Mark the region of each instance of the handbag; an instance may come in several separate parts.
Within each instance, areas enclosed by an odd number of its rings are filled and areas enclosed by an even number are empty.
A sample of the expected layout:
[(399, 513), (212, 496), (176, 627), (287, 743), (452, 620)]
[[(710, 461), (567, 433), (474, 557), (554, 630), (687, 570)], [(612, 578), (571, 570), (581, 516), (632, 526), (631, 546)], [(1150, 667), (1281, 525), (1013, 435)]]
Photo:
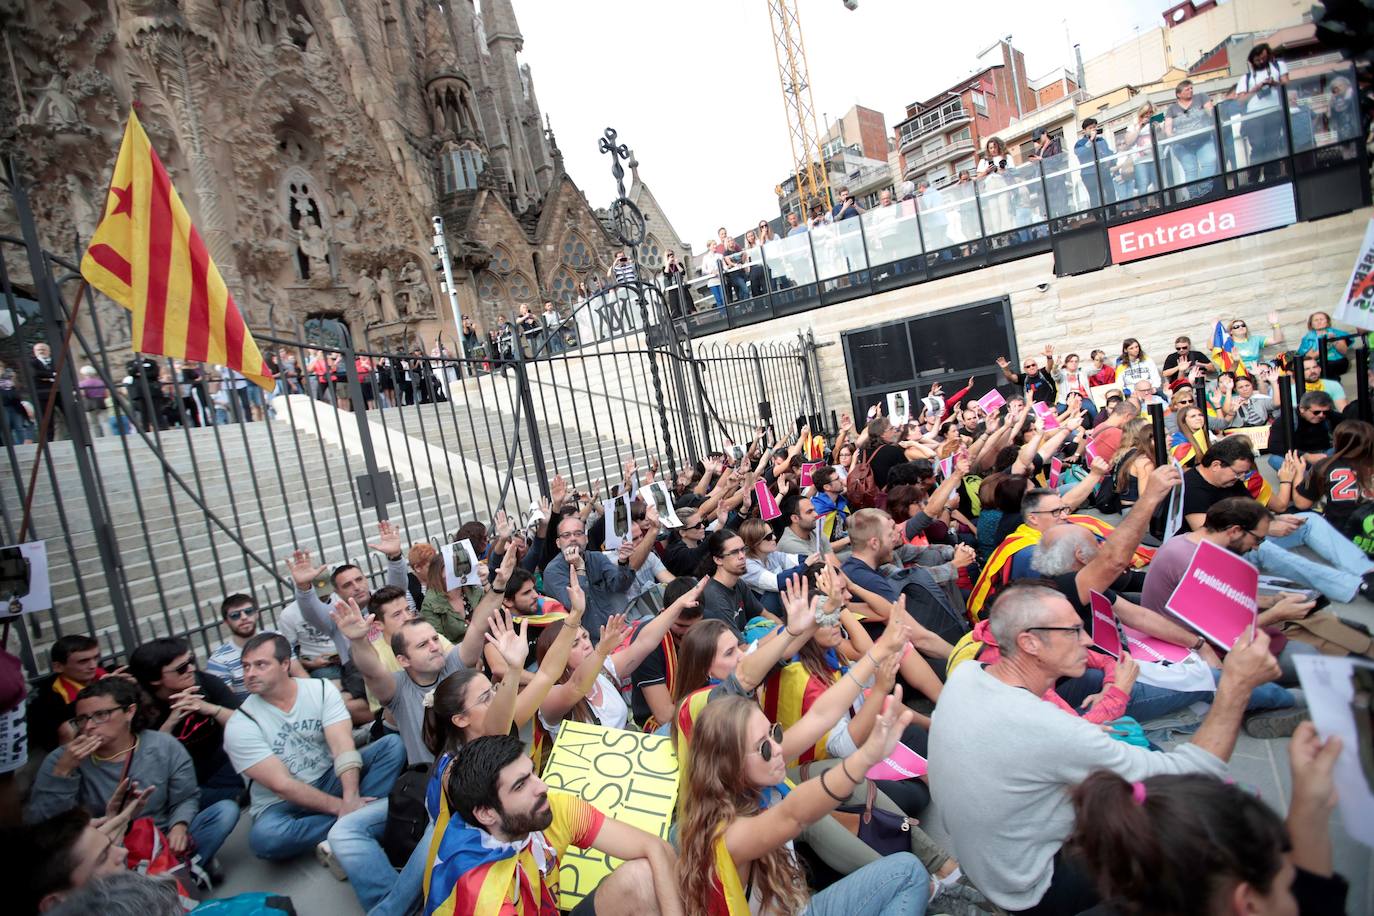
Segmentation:
[(911, 851), (910, 832), (915, 824), (915, 820), (893, 812), (874, 808), (874, 802), (879, 790), (870, 778), (867, 782), (866, 800), (863, 805), (847, 805), (838, 808), (831, 814), (838, 822), (881, 856)]
[(388, 813), (379, 843), (393, 866), (400, 868), (404, 866), (429, 825), (429, 816), (425, 804), (430, 768), (429, 764), (417, 764), (406, 768), (399, 775), (388, 797)]

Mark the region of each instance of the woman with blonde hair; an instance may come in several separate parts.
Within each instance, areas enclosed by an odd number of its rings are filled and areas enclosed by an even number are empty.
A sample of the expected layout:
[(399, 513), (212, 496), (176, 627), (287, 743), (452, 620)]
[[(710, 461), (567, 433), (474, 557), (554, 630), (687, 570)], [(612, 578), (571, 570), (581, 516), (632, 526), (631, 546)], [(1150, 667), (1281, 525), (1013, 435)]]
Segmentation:
[(1130, 421), (1125, 427), (1120, 445), (1113, 457), (1113, 472), (1122, 513), (1134, 505), (1145, 488), (1149, 475), (1154, 469), (1154, 440), (1151, 420), (1142, 418)]
[(766, 609), (781, 619), (784, 613), (779, 595), (782, 586), (792, 575), (804, 575), (809, 564), (820, 560), (819, 554), (812, 554), (809, 558), (777, 549), (777, 535), (770, 524), (757, 518), (750, 518), (741, 523), (738, 533), (744, 542), (746, 550), (746, 571), (742, 579), (756, 594)]
[(755, 702), (741, 696), (724, 696), (707, 705), (697, 720), (691, 754), (683, 761), (684, 789), (679, 798), (679, 839), (678, 882), (688, 916), (742, 916), (749, 913), (797, 913), (865, 916), (889, 913), (924, 914), (929, 895), (930, 875), (915, 856), (905, 852), (889, 855), (857, 870), (814, 896), (810, 895), (791, 843), (805, 828), (825, 817), (864, 783), (866, 772), (892, 752), (913, 713), (901, 704), (901, 689), (882, 699), (882, 710), (863, 744), (834, 767), (790, 789), (786, 783), (786, 760), (780, 727), (770, 722)]

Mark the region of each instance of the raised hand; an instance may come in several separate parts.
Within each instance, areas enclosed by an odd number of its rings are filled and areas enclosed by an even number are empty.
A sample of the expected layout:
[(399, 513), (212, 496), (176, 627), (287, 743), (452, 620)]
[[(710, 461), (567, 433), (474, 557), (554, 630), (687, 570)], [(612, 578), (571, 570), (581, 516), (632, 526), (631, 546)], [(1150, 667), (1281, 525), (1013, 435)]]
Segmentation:
[(864, 772), (880, 762), (890, 754), (900, 739), (904, 730), (910, 723), (915, 713), (902, 703), (902, 689), (899, 684), (884, 698), (874, 693), (867, 702), (883, 702), (882, 710), (874, 724), (867, 739), (857, 753), (864, 762)]
[(560, 474), (556, 474), (554, 478), (550, 481), (550, 501), (555, 509), (561, 509), (567, 501), (568, 487), (567, 481)]
[(505, 509), (503, 508), (497, 511), (493, 519), (493, 525), (497, 540), (505, 540), (510, 538), (514, 532), (514, 527)]
[(508, 548), (503, 556), (500, 565), (492, 582), (492, 587), (495, 591), (504, 592), (507, 583), (514, 570), (517, 559), (516, 551)]
[(376, 542), (370, 542), (367, 546), (389, 558), (399, 556), (402, 550), (399, 530), (389, 521), (383, 520), (378, 523), (378, 534)]
[[(586, 597), (575, 569), (572, 569), (567, 587), (567, 592), (569, 600), (568, 615), (564, 623), (565, 626), (578, 626), (585, 611), (586, 605)], [(703, 581), (708, 577), (702, 577)]]
[(141, 787), (138, 783), (125, 777), (119, 783), (107, 802), (105, 816), (92, 820), (91, 824), (112, 839), (122, 839), (129, 825), (142, 811), (151, 795), (156, 791), (156, 786)]
[(624, 614), (617, 614), (611, 616), (602, 628), (598, 648), (606, 647), (606, 655), (611, 654), (620, 645), (628, 631), (629, 627)]
[(894, 654), (900, 655), (909, 638), (910, 632), (907, 621), (911, 619), (905, 610), (905, 595), (900, 595), (882, 633), (874, 645), (875, 658), (885, 658)]
[(999, 367), (1004, 369), (1008, 367), (1010, 363), (1007, 357), (1003, 356), (998, 356), (995, 361)]
[(786, 613), (786, 631), (791, 636), (800, 636), (815, 628), (816, 624), (815, 616), (809, 599), (810, 593), (809, 583), (803, 576), (793, 576), (787, 581), (784, 591), (783, 602)]
[(356, 602), (351, 598), (346, 598), (335, 601), (331, 616), (339, 630), (345, 637), (351, 640), (361, 640), (367, 637), (374, 619), (373, 615), (363, 613)]
[(327, 567), (323, 565), (318, 566), (313, 563), (311, 552), (307, 549), (298, 549), (293, 552), (288, 562), (288, 569), (294, 583), (299, 591), (308, 591), (313, 589), (315, 581), (326, 572)]
[(1182, 476), (1177, 467), (1170, 463), (1157, 467), (1150, 473), (1146, 492), (1161, 499), (1182, 482)]
[(501, 609), (491, 615), (488, 631), (485, 635), (485, 640), (495, 648), (505, 662), (508, 671), (517, 672), (522, 671), (528, 655), (529, 647), (527, 636), (528, 619), (523, 620), (517, 625), (513, 623), (509, 609)]
[(1111, 470), (1111, 466), (1109, 462), (1100, 456), (1093, 457), (1089, 472), (1102, 476), (1106, 476)]
[(900, 652), (891, 652), (877, 667), (873, 696), (884, 696), (890, 693), (896, 684), (896, 679), (904, 653)]

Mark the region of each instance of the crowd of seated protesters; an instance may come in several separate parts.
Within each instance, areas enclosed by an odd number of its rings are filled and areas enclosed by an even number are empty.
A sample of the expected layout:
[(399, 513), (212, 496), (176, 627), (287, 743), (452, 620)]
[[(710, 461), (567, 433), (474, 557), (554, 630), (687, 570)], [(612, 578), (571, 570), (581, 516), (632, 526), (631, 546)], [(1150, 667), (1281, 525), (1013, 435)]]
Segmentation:
[[(30, 756), (22, 815), (6, 826), (10, 875), (25, 914), (138, 900), (157, 913), (164, 880), (209, 895), (240, 854), (280, 861), (313, 854), (353, 887), (361, 912), (381, 914), (501, 912), (547, 913), (558, 896), (558, 860), (571, 845), (623, 860), (575, 909), (576, 914), (1262, 912), (1287, 900), (1332, 907), (1345, 895), (1326, 837), (1335, 742), (1317, 739), (1296, 686), (1295, 656), (1316, 651), (1374, 655), (1369, 638), (1323, 605), (1369, 599), (1374, 578), (1374, 432), (1314, 358), (1301, 363), (1295, 429), (1269, 437), (1295, 445), (1265, 463), (1256, 428), (1276, 423), (1274, 387), (1294, 383), (1264, 360), (1264, 338), (1238, 337), (1257, 358), (1242, 369), (1214, 364), (1183, 338), (1160, 368), (1132, 338), (1113, 372), (1102, 354), (1024, 360), (1001, 407), (985, 412), (971, 387), (925, 399), (914, 417), (889, 417), (877, 406), (861, 429), (845, 415), (830, 439), (809, 428), (779, 440), (766, 428), (666, 477), (674, 518), (646, 497), (660, 470), (627, 462), (615, 493), (630, 494), (628, 537), (612, 550), (597, 493), (555, 476), (532, 528), (518, 531), (505, 513), (454, 532), (477, 556), (476, 584), (451, 588), (443, 554), (381, 522), (372, 543), (382, 575), (294, 550), (285, 567), (295, 588), (286, 607), (264, 608), (252, 593), (224, 597), (217, 635), (196, 642), (168, 633), (114, 658), (93, 635), (65, 635), (54, 642), (27, 704)], [(682, 788), (670, 844), (541, 781), (549, 752), (567, 722), (671, 736)], [(1234, 646), (1218, 646), (1164, 607), (1203, 539), (1287, 583), (1258, 594), (1257, 631)], [(1291, 739), (1295, 791), (1287, 822), (1224, 778), (1239, 732)], [(1124, 625), (1178, 649), (1182, 663), (1103, 654), (1091, 639), (1094, 592)], [(1200, 717), (1191, 740), (1164, 751), (1152, 723), (1187, 709)], [(927, 759), (928, 774), (868, 777), (899, 745)], [(896, 846), (849, 827), (843, 809), (901, 824)], [(943, 845), (916, 824), (934, 802), (948, 832)], [(1147, 407), (1166, 407), (1170, 442), (1158, 449)], [(1158, 530), (1171, 495), (1183, 487), (1177, 532)], [(393, 813), (424, 812), (398, 836)], [(223, 851), (241, 820), (248, 843)], [(1118, 388), (1089, 410), (1101, 384)], [(777, 505), (759, 505), (759, 481)]]

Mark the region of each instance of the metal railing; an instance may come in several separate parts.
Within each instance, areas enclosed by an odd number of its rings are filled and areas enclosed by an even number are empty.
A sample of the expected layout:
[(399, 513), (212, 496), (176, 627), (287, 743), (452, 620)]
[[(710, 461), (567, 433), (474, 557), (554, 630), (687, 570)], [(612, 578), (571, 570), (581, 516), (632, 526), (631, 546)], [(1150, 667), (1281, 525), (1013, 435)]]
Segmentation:
[(1366, 162), (1366, 126), (1361, 119), (1353, 68), (1343, 67), (1292, 81), (1267, 106), (1220, 100), (1196, 120), (1179, 119), (1171, 131), (1153, 121), (1124, 149), (1103, 153), (1094, 144), (995, 172), (975, 181), (948, 185), (839, 222), (821, 224), (721, 258), (719, 270), (709, 270), (666, 288), (664, 294), (683, 302), (685, 321), (694, 337), (781, 317), (866, 295), (1050, 251), (1056, 236), (1121, 223), (1251, 191), (1263, 184), (1293, 182), (1299, 176)]

